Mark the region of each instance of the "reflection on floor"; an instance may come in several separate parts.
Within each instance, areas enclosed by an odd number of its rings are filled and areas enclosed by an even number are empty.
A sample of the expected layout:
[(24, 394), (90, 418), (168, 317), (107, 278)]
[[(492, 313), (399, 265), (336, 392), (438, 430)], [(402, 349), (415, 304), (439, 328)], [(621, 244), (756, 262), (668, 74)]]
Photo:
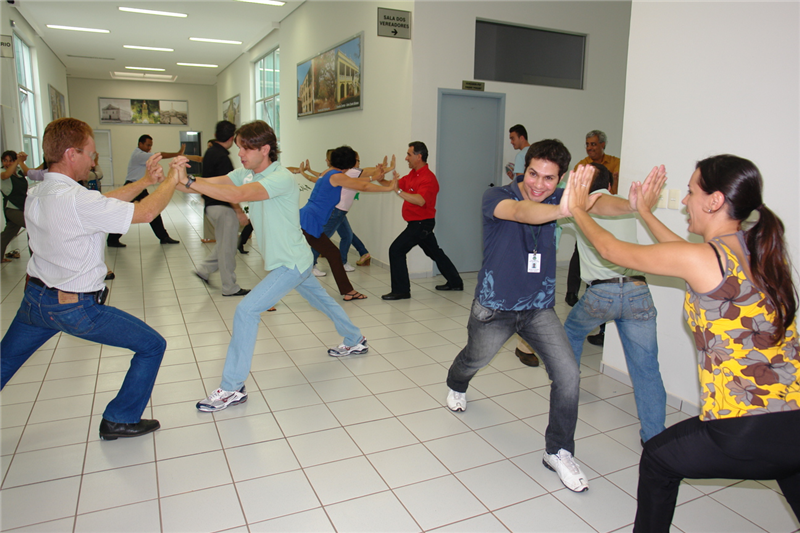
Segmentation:
[[(411, 300), (384, 303), (379, 296), (389, 291), (389, 272), (376, 266), (358, 268), (350, 276), (354, 286), (370, 299), (342, 305), (369, 340), (370, 354), (338, 360), (326, 356), (326, 348), (341, 342), (331, 323), (294, 292), (281, 302), (276, 313), (264, 313), (248, 385), (249, 402), (212, 415), (197, 412), (193, 404), (218, 386), (237, 299), (221, 297), (217, 274), (208, 288), (190, 273), (211, 245), (201, 245), (202, 212), (199, 204), (177, 193), (163, 218), (179, 245), (160, 245), (147, 225), (139, 225), (122, 239), (128, 248), (108, 250), (108, 264), (117, 272), (108, 303), (142, 318), (168, 339), (168, 348), (146, 416), (160, 419), (163, 428), (151, 436), (111, 442), (98, 441), (100, 414), (119, 386), (130, 357), (124, 350), (92, 344), (64, 335), (56, 336), (34, 355), (1, 393), (2, 530), (28, 531), (169, 531), (340, 531), (608, 532), (632, 530), (639, 451), (637, 416), (630, 387), (599, 373), (600, 349), (585, 344), (576, 456), (591, 480), (588, 493), (572, 494), (541, 462), (548, 408), (547, 371), (525, 367), (513, 356), (514, 338), (472, 382), (467, 412), (456, 415), (444, 407), (446, 370), (466, 340), (466, 324), (476, 274), (466, 274), (464, 293), (441, 293), (432, 289), (442, 278), (414, 280)], [(683, 485), (672, 531), (794, 531), (799, 527), (775, 483), (707, 481)], [(27, 249), (21, 258), (2, 266), (2, 328), (5, 332), (21, 300)], [(251, 289), (264, 275), (262, 259), (254, 248), (249, 255), (237, 255), (240, 286)], [(565, 270), (559, 268), (558, 311), (563, 320), (570, 309), (563, 303)], [(336, 296), (331, 275), (319, 280)], [(670, 409), (669, 424), (687, 416)], [(25, 247), (23, 233), (9, 249)]]

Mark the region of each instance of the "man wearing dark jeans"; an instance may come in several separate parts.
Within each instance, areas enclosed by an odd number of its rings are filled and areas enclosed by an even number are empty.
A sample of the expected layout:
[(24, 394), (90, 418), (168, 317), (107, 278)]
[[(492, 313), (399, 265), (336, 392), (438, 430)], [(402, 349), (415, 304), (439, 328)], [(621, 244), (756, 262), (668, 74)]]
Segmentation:
[[(382, 296), (382, 300), (397, 300), (410, 298), (410, 282), (407, 264), (407, 254), (415, 246), (419, 245), (427, 256), (434, 260), (439, 270), (447, 280), (446, 284), (435, 286), (437, 290), (450, 291), (463, 291), (463, 282), (456, 268), (440, 247), (433, 232), (435, 224), (435, 207), (439, 186), (437, 179), (427, 164), (428, 150), (424, 143), (416, 141), (409, 144), (406, 158), (411, 172), (396, 182), (396, 192), (404, 201), (402, 212), (403, 218), (408, 222), (408, 226), (391, 244), (389, 252), (391, 280), (391, 292)], [(395, 170), (394, 177), (399, 177)]]
[[(145, 166), (150, 154), (153, 144), (153, 140), (151, 136), (145, 134), (140, 137), (138, 141), (138, 146), (134, 151), (129, 162), (125, 185), (135, 182), (140, 179), (145, 175), (146, 170)], [(162, 244), (178, 244), (180, 241), (171, 238), (164, 227), (162, 217), (159, 215), (149, 223), (151, 228)], [(120, 242), (121, 234), (110, 233), (107, 238), (107, 247), (125, 247), (126, 245)], [(161, 152), (162, 159), (169, 159), (183, 154), (186, 145), (182, 145), (180, 151), (173, 153)], [(149, 195), (145, 188), (141, 193), (132, 200), (132, 202), (139, 202)]]
[[(159, 421), (141, 418), (149, 400), (167, 344), (164, 338), (140, 319), (104, 304), (108, 291), (103, 281), (106, 274), (103, 239), (108, 231), (128, 232), (131, 224), (149, 222), (168, 205), (180, 177), (185, 175), (182, 158), (176, 159), (169, 177), (164, 179), (157, 153), (150, 158), (144, 176), (136, 182), (103, 194), (83, 188), (78, 182), (86, 179), (97, 155), (92, 129), (84, 122), (71, 118), (62, 118), (50, 123), (44, 131), (42, 146), (49, 168), (40, 185), (32, 188), (27, 198), (25, 216), (31, 246), (36, 252), (27, 264), (28, 279), (20, 308), (0, 344), (0, 390), (4, 387), (19, 369), (38, 348), (59, 332), (102, 344), (124, 348), (134, 352), (118, 394), (106, 405), (99, 428), (100, 438), (106, 440), (144, 435), (160, 428)], [(129, 203), (142, 189), (159, 181), (163, 181), (150, 197), (139, 203)]]
[[(570, 216), (566, 200), (562, 201), (563, 190), (556, 187), (568, 168), (572, 156), (559, 140), (544, 140), (531, 145), (526, 155), (525, 173), (506, 186), (491, 188), (484, 193), (482, 202), (484, 254), (468, 325), (468, 341), (449, 369), (447, 380), (449, 392), (445, 402), (452, 411), (466, 411), (466, 394), (470, 381), (480, 369), (487, 365), (511, 336), (516, 333), (536, 350), (551, 380), (549, 420), (545, 435), (544, 466), (556, 472), (564, 485), (572, 491), (581, 492), (588, 489), (588, 479), (573, 458), (575, 447), (574, 434), (577, 421), (580, 382), (579, 369), (566, 333), (554, 309), (556, 278), (555, 219)], [(592, 212), (606, 216), (615, 216), (633, 212), (629, 202), (603, 195), (592, 208)]]

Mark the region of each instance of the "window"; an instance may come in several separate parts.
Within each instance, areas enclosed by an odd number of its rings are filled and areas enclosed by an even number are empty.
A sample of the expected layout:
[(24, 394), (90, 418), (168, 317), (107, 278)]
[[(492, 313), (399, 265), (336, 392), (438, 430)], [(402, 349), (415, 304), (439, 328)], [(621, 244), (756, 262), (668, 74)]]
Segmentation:
[(279, 48), (276, 48), (255, 63), (256, 97), (256, 119), (265, 121), (274, 129), (277, 139), (280, 140), (280, 104), (279, 85), (280, 77)]
[(481, 20), (476, 20), (474, 74), (475, 79), (579, 89), (583, 89), (583, 82), (586, 36), (578, 34), (513, 25)]
[(34, 91), (33, 72), (30, 48), (15, 33), (13, 38), (16, 66), (16, 72), (19, 91), (21, 121), (23, 140), (23, 145), (20, 149), (30, 156), (26, 164), (32, 168), (41, 163), (40, 143), (37, 135), (36, 112), (36, 100)]

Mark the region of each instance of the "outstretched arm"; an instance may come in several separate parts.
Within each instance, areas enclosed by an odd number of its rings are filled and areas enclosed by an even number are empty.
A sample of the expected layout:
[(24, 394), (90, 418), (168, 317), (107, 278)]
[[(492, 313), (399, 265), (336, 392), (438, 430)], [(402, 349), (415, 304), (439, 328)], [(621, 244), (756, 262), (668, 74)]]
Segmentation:
[(386, 174), (395, 170), (396, 164), (396, 157), (397, 156), (393, 155), (390, 164), (387, 163), (387, 157), (385, 156), (382, 163), (379, 164), (374, 167), (369, 167), (362, 169), (361, 177), (369, 177), (376, 181), (381, 178), (375, 177), (379, 174)]
[[(161, 152), (161, 155), (163, 159), (168, 159), (176, 157), (183, 154), (185, 150), (185, 144), (181, 144), (181, 149), (177, 152), (172, 153), (168, 152)], [(202, 158), (201, 161), (202, 163)]]
[(163, 170), (160, 164), (162, 158), (160, 153), (156, 153), (149, 157), (146, 164), (146, 172), (144, 176), (138, 180), (127, 184), (117, 189), (103, 193), (104, 196), (130, 202), (135, 198), (147, 187), (156, 183), (162, 182), (164, 179)]
[[(371, 182), (361, 178), (352, 178), (342, 173), (331, 175), (330, 183), (335, 186), (339, 186), (354, 190), (366, 192), (391, 192), (395, 189), (393, 188), (394, 180), (386, 182), (382, 180), (381, 184)], [(380, 173), (379, 177), (382, 178), (384, 174)]]
[(660, 242), (686, 242), (683, 238), (677, 235), (659, 220), (652, 211), (657, 203), (666, 179), (666, 172), (664, 166), (654, 167), (643, 183), (637, 182), (632, 183), (629, 195), (631, 203), (637, 210), (643, 222), (656, 239)]

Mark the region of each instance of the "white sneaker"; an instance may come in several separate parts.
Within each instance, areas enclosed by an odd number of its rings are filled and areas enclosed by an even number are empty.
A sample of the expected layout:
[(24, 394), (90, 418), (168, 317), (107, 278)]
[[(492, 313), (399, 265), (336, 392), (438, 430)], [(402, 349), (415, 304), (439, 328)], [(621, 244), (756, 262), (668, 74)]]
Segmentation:
[(549, 454), (545, 451), (543, 458), (543, 464), (549, 469), (557, 473), (564, 486), (575, 492), (582, 492), (588, 490), (588, 482), (585, 475), (578, 464), (574, 459), (571, 453), (561, 448), (557, 454)]
[(213, 412), (223, 410), (230, 406), (246, 402), (247, 400), (247, 393), (244, 386), (238, 391), (225, 391), (220, 388), (211, 393), (209, 397), (197, 403), (196, 407), (199, 411), (206, 412)]
[(344, 270), (347, 272), (351, 272), (355, 271), (355, 268), (348, 263), (346, 263), (342, 266), (344, 266)]
[(315, 277), (323, 277), (327, 275), (327, 273), (318, 269), (319, 268), (314, 267), (312, 271)]
[(333, 357), (339, 357), (351, 355), (355, 355), (367, 353), (368, 351), (367, 339), (362, 336), (361, 340), (354, 346), (349, 346), (342, 344), (337, 348), (332, 348), (328, 350), (328, 354)]
[(458, 411), (466, 411), (466, 394), (455, 391), (450, 388), (447, 398), (447, 404), (450, 410), (457, 412)]

